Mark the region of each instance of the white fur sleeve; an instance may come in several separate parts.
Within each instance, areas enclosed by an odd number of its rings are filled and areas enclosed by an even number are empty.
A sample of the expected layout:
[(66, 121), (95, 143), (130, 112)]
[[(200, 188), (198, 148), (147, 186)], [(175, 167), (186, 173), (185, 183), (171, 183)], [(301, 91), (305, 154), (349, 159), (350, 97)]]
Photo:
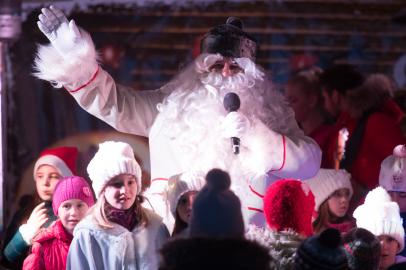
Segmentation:
[(306, 179), (314, 176), (320, 168), (321, 158), (321, 150), (315, 141), (304, 135), (293, 138), (278, 133), (268, 128), (260, 121), (255, 121), (253, 127), (245, 137), (245, 143), (248, 149), (248, 157), (246, 166), (253, 168), (258, 172), (264, 173), (268, 172), (280, 178), (285, 178), (287, 177), (299, 179)]
[(92, 77), (98, 69), (97, 54), (92, 40), (89, 34), (85, 30), (80, 29), (83, 38), (80, 39), (76, 45), (75, 49), (63, 56), (61, 56), (55, 48), (51, 44), (45, 45), (39, 45), (34, 64), (34, 75), (39, 78), (51, 82), (54, 87), (60, 88), (67, 85), (73, 89), (75, 89), (87, 83)]

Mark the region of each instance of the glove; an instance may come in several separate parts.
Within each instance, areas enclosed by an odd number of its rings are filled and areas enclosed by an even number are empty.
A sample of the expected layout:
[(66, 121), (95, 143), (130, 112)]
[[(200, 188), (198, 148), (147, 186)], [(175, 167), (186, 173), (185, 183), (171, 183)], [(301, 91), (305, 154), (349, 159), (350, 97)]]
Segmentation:
[(24, 240), (28, 244), (30, 244), (32, 239), (49, 219), (48, 215), (47, 214), (47, 210), (45, 207), (45, 203), (43, 202), (35, 207), (30, 216), (26, 224), (22, 225), (19, 229), (20, 232)]
[(222, 134), (224, 138), (233, 138), (231, 137), (241, 138), (249, 128), (250, 124), (248, 118), (242, 114), (238, 112), (231, 112), (227, 114), (222, 123)]
[(61, 10), (58, 9), (53, 6), (48, 7), (50, 8), (42, 8), (39, 16), (39, 20), (37, 24), (42, 33), (48, 38), (53, 46), (58, 52), (62, 57), (68, 57), (71, 52), (75, 52), (75, 50), (82, 37), (80, 32), (73, 19), (69, 23), (68, 20)]

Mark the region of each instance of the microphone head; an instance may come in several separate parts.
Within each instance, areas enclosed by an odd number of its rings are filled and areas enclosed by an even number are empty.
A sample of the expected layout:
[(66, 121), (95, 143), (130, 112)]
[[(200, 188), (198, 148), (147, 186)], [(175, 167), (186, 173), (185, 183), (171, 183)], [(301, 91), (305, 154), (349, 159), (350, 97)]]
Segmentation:
[(231, 112), (236, 111), (240, 108), (240, 104), (241, 104), (239, 96), (235, 93), (234, 92), (230, 92), (225, 95), (223, 102), (224, 107), (226, 111)]

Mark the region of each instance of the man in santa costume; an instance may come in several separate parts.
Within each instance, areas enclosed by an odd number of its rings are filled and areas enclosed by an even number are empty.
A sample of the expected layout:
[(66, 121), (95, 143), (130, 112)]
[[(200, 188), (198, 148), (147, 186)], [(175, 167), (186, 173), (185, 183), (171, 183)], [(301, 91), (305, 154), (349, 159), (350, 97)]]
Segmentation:
[[(241, 19), (229, 18), (225, 24), (215, 27), (204, 36), (201, 42), (201, 53), (189, 66), (163, 87), (150, 91), (135, 91), (115, 83), (111, 76), (102, 69), (97, 61), (96, 50), (89, 34), (76, 26), (73, 20), (69, 21), (60, 10), (52, 6), (41, 10), (38, 23), (40, 29), (50, 41), (49, 45), (39, 47), (35, 62), (36, 76), (50, 82), (56, 87), (63, 87), (70, 93), (83, 109), (106, 122), (119, 131), (149, 137), (151, 162), (151, 186), (147, 194), (155, 210), (166, 218), (166, 213), (170, 213), (169, 209), (165, 209), (162, 195), (167, 186), (167, 179), (173, 175), (185, 173), (190, 178), (203, 176), (214, 167), (228, 171), (233, 182), (231, 187), (241, 199), (245, 223), (265, 224), (262, 209), (262, 198), (267, 186), (278, 178), (290, 178), (307, 179), (316, 174), (320, 166), (321, 152), (316, 143), (304, 135), (297, 125), (292, 111), (280, 93), (273, 89), (272, 84), (260, 67), (255, 64), (257, 45), (256, 40), (244, 31)], [(239, 98), (226, 101), (230, 108), (225, 109), (223, 102), (228, 92), (235, 92)], [(232, 149), (230, 137), (236, 146), (240, 140), (239, 150)]]

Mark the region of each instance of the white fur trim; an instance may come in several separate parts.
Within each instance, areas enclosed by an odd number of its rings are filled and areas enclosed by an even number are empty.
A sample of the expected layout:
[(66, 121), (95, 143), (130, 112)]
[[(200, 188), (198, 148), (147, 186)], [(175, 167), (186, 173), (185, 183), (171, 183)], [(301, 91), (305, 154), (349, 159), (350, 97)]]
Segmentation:
[(33, 244), (32, 243), (32, 240), (36, 234), (37, 232), (34, 227), (27, 224), (24, 224), (19, 227), (19, 231), (24, 241), (29, 245)]
[(66, 164), (63, 160), (56, 156), (52, 155), (46, 155), (41, 157), (35, 162), (33, 173), (35, 180), (36, 173), (38, 169), (41, 165), (49, 165), (54, 167), (57, 169), (61, 176), (65, 177), (69, 176), (73, 176), (73, 173)]
[(71, 90), (78, 88), (87, 83), (98, 69), (97, 54), (92, 40), (89, 34), (85, 31), (81, 29), (82, 38), (78, 41), (74, 50), (63, 56), (58, 53), (58, 52), (51, 44), (47, 45), (39, 45), (37, 54), (35, 60), (34, 68), (35, 70), (34, 75), (39, 78), (51, 82), (54, 87), (60, 88), (63, 86), (67, 86)]

